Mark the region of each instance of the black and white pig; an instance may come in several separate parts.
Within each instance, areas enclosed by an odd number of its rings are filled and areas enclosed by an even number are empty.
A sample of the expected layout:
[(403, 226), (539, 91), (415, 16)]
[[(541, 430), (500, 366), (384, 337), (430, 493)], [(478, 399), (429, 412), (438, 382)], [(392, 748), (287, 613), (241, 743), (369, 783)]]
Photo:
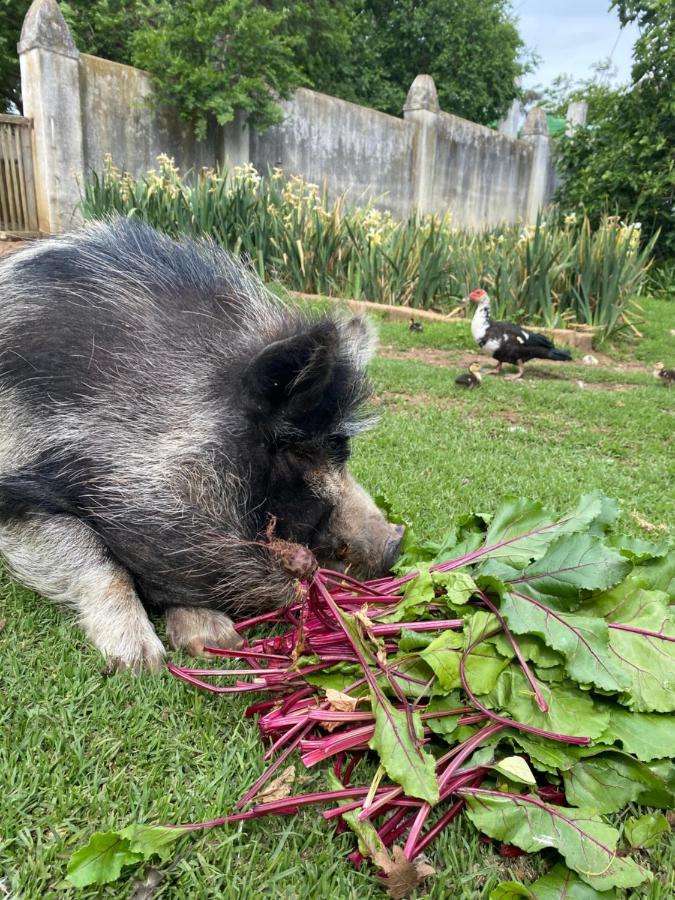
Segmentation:
[(45, 596), (72, 607), (87, 635), (114, 666), (157, 669), (165, 652), (145, 610), (164, 610), (170, 645), (198, 654), (206, 643), (230, 647), (240, 642), (229, 617), (254, 614), (289, 602), (295, 583), (265, 546), (265, 532), (276, 519), (274, 536), (310, 546), (321, 564), (367, 577), (385, 573), (396, 558), (403, 530), (389, 523), (346, 469), (351, 439), (368, 425), (362, 409), (369, 389), (365, 370), (375, 342), (363, 318), (311, 317), (278, 301), (232, 257), (211, 243), (174, 241), (141, 224), (119, 219), (18, 252), (0, 265), (0, 553), (17, 579)]

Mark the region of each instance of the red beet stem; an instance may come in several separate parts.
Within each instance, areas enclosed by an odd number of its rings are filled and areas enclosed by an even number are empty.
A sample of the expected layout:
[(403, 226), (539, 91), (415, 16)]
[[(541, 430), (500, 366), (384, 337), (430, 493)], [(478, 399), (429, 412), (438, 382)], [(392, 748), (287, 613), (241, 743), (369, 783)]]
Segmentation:
[(480, 703), (475, 695), (470, 689), (466, 675), (466, 661), (471, 651), (477, 646), (498, 632), (491, 632), (475, 640), (465, 651), (460, 660), (460, 677), (464, 689), (471, 703), (493, 721), (505, 727), (511, 727), (559, 742), (575, 745), (589, 745), (592, 740), (588, 737), (570, 736), (546, 731), (542, 729), (500, 716)]
[(239, 809), (251, 800), (264, 784), (269, 780), (271, 776), (281, 765), (285, 761), (308, 731), (313, 727), (311, 723), (300, 730), (278, 758), (268, 767), (256, 781), (252, 787), (237, 801), (234, 808)]
[(524, 674), (533, 690), (538, 707), (544, 713), (548, 712), (548, 704), (545, 699), (537, 682), (521, 652), (518, 644), (506, 623), (500, 612), (483, 592), (479, 592), (482, 601), (497, 618), (505, 635), (509, 641)]

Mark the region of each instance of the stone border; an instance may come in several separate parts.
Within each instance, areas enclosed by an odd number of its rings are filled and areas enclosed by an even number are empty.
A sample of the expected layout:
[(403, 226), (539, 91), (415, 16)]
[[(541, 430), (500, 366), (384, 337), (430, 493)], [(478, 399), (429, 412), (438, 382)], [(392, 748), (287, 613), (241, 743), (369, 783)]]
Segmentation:
[[(346, 304), (356, 314), (372, 313), (382, 315), (387, 319), (408, 322), (411, 316), (420, 321), (439, 322), (457, 321), (461, 314), (463, 308), (459, 306), (446, 315), (432, 311), (365, 301), (288, 291), (290, 296), (309, 302), (328, 300), (337, 304)], [(599, 331), (598, 327), (581, 324), (571, 328), (559, 328), (551, 329), (538, 326), (532, 329), (549, 335), (554, 341), (588, 353), (592, 352), (594, 338)]]

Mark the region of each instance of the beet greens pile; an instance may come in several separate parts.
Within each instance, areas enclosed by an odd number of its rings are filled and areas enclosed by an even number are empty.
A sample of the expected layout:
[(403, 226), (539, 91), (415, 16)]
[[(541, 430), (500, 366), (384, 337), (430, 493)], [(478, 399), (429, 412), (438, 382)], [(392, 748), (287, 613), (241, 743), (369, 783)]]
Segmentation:
[[(581, 882), (598, 892), (638, 886), (652, 877), (636, 849), (648, 847), (669, 824), (658, 813), (626, 821), (622, 834), (605, 818), (634, 802), (665, 810), (673, 806), (675, 722), (675, 624), (668, 604), (675, 581), (675, 554), (666, 547), (607, 532), (616, 517), (615, 503), (596, 494), (584, 496), (571, 514), (555, 521), (536, 503), (509, 498), (492, 518), (468, 516), (440, 544), (416, 543), (410, 532), (395, 576), (362, 584), (340, 573), (318, 570), (303, 588), (301, 601), (283, 610), (237, 624), (244, 635), (262, 624), (287, 625), (283, 633), (250, 639), (242, 651), (212, 650), (215, 655), (237, 658), (244, 666), (230, 669), (169, 667), (177, 677), (211, 692), (264, 694), (246, 710), (257, 719), (270, 765), (227, 817), (187, 829), (241, 821), (318, 805), (324, 818), (354, 830), (358, 846), (349, 857), (356, 866), (370, 859), (392, 896), (406, 897), (420, 879), (434, 872), (422, 855), (452, 819), (463, 813), (506, 854), (554, 847), (564, 860), (540, 880), (541, 889), (559, 889)], [(130, 827), (114, 835), (130, 863), (164, 850), (183, 829)], [(297, 752), (306, 767), (325, 766), (327, 790), (310, 794), (293, 793), (292, 755)], [(72, 882), (93, 882), (92, 854), (101, 850), (100, 842), (77, 852), (68, 867)], [(518, 896), (507, 884), (492, 896)]]

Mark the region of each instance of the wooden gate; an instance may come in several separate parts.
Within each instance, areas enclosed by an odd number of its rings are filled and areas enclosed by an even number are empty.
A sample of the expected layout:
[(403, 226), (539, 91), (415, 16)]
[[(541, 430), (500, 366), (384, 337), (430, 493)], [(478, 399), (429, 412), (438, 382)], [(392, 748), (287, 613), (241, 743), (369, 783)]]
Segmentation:
[(32, 140), (32, 120), (14, 115), (0, 115), (0, 232), (19, 237), (39, 235), (36, 202), (33, 163)]

